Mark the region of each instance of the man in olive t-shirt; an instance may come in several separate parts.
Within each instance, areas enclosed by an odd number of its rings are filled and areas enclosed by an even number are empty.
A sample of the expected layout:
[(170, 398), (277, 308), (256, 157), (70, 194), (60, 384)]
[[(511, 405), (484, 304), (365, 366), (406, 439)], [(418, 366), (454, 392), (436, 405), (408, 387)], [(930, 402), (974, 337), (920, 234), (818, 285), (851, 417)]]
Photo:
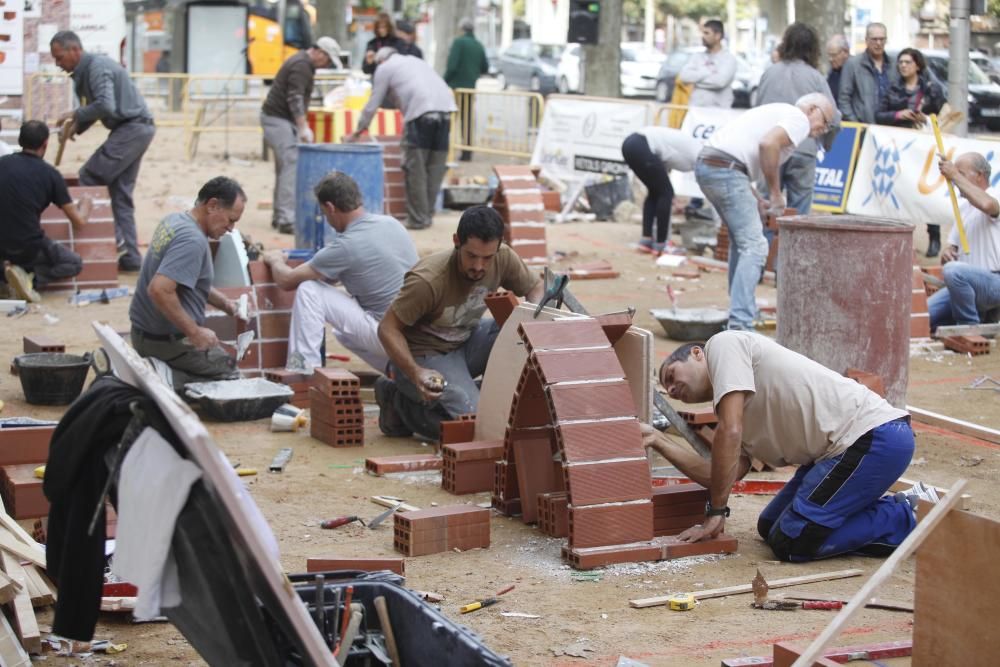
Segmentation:
[(711, 402), (719, 421), (711, 447), (711, 460), (702, 459), (691, 450), (669, 441), (653, 428), (644, 425), (644, 440), (688, 476), (711, 491), (704, 524), (690, 528), (678, 537), (691, 542), (713, 538), (722, 532), (729, 512), (727, 503), (733, 483), (748, 473), (752, 456), (775, 467), (798, 465), (795, 475), (758, 517), (758, 531), (780, 560), (805, 561), (856, 552), (878, 556), (887, 554), (903, 541), (917, 523), (910, 502), (904, 497), (882, 497), (908, 466), (915, 447), (907, 413), (895, 408), (868, 388), (753, 332), (725, 331), (711, 338), (707, 344), (686, 344), (674, 352), (662, 365), (659, 379), (671, 397), (687, 403)]
[(400, 292), (384, 316), (379, 327), (379, 337), (390, 359), (389, 368), (394, 380), (379, 377), (375, 389), (380, 409), (380, 427), (387, 436), (406, 436), (415, 433), (428, 439), (437, 440), (441, 421), (476, 412), (480, 394), (474, 379), (483, 373), (499, 328), (492, 319), (483, 320), (486, 295), (500, 287), (536, 303), (544, 292), (540, 278), (531, 272), (509, 246), (502, 244), (503, 223), (499, 213), (486, 206), (475, 206), (463, 212), (454, 239), (454, 248), (434, 254), (420, 261), (406, 275)]

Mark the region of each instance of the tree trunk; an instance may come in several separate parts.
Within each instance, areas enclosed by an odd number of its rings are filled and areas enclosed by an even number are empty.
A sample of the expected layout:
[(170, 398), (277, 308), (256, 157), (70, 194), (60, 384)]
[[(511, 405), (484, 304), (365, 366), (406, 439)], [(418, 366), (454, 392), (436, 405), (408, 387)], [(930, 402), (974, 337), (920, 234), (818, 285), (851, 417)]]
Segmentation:
[(760, 14), (767, 19), (767, 25), (766, 34), (780, 38), (788, 24), (788, 19), (787, 4), (786, 0), (759, 0)]
[(317, 21), (315, 37), (329, 36), (335, 39), (343, 50), (349, 51), (351, 46), (349, 42), (346, 21), (346, 11), (350, 0), (316, 0)]
[(845, 24), (846, 0), (826, 0), (822, 2), (815, 2), (811, 0), (795, 0), (795, 7), (796, 20), (809, 25), (815, 29), (819, 37), (820, 45), (821, 60), (825, 62), (825, 42), (835, 34), (845, 34)]
[(587, 95), (605, 97), (620, 97), (620, 50), (622, 19), (622, 2), (605, 2), (600, 4), (600, 10), (597, 45), (587, 45), (583, 48), (585, 64), (584, 75), (584, 90)]
[(476, 0), (435, 0), (434, 5), (433, 35), (435, 44), (433, 65), (435, 70), (441, 74), (445, 72), (449, 50), (452, 42), (460, 34), (459, 23), (465, 17), (475, 20), (477, 4)]

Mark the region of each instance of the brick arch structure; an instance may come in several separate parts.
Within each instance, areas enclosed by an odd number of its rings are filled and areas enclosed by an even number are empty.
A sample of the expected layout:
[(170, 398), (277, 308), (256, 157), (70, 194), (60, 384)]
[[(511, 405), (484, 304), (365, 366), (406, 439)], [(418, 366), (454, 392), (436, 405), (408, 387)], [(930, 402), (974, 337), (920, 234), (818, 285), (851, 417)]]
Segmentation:
[[(517, 330), (528, 354), (513, 398), (504, 441), (504, 457), (496, 466), (493, 506), (508, 516), (519, 514), (525, 523), (544, 522), (549, 508), (538, 505), (553, 494), (565, 493), (568, 540), (562, 555), (572, 566), (584, 569), (614, 563), (653, 560), (689, 555), (691, 545), (680, 545), (671, 537), (654, 538), (655, 514), (678, 502), (704, 502), (708, 492), (691, 484), (689, 489), (654, 493), (647, 459), (642, 442), (638, 412), (623, 369), (609, 339), (623, 334), (620, 323), (588, 318), (545, 322), (522, 322)], [(700, 543), (695, 553), (735, 551), (735, 540), (725, 539), (723, 544)]]

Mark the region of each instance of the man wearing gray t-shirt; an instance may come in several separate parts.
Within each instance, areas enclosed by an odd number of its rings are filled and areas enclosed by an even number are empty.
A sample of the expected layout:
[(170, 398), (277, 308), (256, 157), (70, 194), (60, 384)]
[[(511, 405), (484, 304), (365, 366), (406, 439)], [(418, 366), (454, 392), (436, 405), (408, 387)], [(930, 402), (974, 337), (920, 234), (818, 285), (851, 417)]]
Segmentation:
[(214, 272), (208, 239), (217, 239), (234, 228), (244, 209), (246, 196), (239, 184), (232, 179), (220, 176), (208, 181), (200, 190), (194, 206), (189, 212), (170, 214), (157, 226), (142, 266), (129, 312), (132, 344), (140, 355), (159, 360), (162, 364), (153, 363), (162, 374), (164, 364), (169, 367), (172, 385), (179, 390), (188, 382), (230, 379), (238, 377), (235, 360), (221, 347), (214, 331), (204, 326), (206, 304), (210, 304), (230, 315), (237, 315), (237, 304), (212, 287)]
[(289, 267), (281, 250), (273, 250), (263, 254), (263, 260), (270, 267), (276, 284), (283, 290), (296, 290), (290, 329), (287, 365), (289, 369), (310, 371), (323, 365), (321, 353), (325, 324), (330, 324), (338, 341), (376, 370), (384, 373), (388, 359), (379, 340), (377, 330), (383, 315), (399, 291), (405, 273), (419, 260), (414, 245), (404, 227), (393, 218), (364, 211), (358, 185), (348, 174), (333, 171), (318, 183), (314, 192), (327, 220), (338, 235), (308, 262), (293, 268)]

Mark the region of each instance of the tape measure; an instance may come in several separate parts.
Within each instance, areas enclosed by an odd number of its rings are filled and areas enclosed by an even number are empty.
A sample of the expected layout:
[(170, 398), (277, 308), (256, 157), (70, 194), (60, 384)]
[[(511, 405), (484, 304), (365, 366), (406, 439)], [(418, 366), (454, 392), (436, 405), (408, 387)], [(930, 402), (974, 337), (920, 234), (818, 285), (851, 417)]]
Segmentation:
[(669, 608), (675, 611), (685, 611), (692, 610), (695, 606), (696, 600), (693, 594), (677, 594), (668, 598)]

